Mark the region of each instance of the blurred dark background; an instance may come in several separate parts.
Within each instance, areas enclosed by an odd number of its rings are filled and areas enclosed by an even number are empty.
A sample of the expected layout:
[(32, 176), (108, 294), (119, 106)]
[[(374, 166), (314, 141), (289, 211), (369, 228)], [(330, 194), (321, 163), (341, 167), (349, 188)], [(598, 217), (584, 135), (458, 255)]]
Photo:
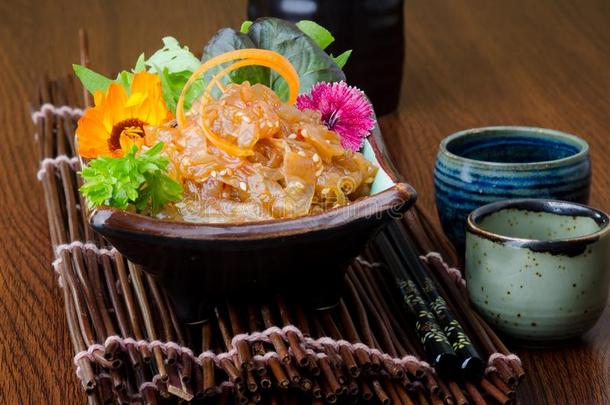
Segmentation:
[(403, 0), (248, 0), (248, 18), (252, 20), (266, 16), (278, 17), (295, 22), (302, 20), (313, 20), (330, 30), (336, 41), (328, 48), (335, 56), (348, 49), (353, 50), (350, 59), (344, 69), (349, 83), (363, 89), (372, 101), (378, 115), (389, 113), (397, 107), (399, 96), (405, 50)]

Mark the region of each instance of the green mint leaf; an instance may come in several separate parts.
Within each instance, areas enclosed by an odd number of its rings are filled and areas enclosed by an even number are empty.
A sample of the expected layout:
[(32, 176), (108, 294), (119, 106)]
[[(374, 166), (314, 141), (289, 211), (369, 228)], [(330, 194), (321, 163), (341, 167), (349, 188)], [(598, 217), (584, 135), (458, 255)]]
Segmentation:
[(153, 54), (149, 59), (145, 61), (145, 65), (150, 67), (149, 71), (152, 73), (157, 73), (166, 68), (172, 73), (184, 71), (194, 72), (200, 65), (200, 61), (189, 51), (188, 47), (181, 47), (178, 41), (172, 37), (166, 37), (162, 39), (164, 46)]
[(83, 179), (83, 185), (80, 189), (91, 208), (104, 205), (125, 209), (132, 205), (140, 212), (144, 211), (156, 214), (166, 203), (180, 201), (182, 194), (182, 186), (169, 177), (166, 172), (169, 161), (167, 157), (160, 154), (164, 146), (161, 141), (151, 148), (137, 155), (137, 147), (135, 146), (121, 158), (100, 157), (91, 161), (80, 173)]
[(311, 38), (321, 49), (326, 49), (333, 41), (334, 43), (334, 38), (330, 32), (325, 28), (313, 21), (307, 20), (302, 20), (295, 24), (299, 29)]
[(97, 90), (106, 91), (109, 85), (114, 81), (84, 66), (76, 64), (73, 64), (73, 69), (76, 75), (82, 83), (85, 88), (92, 94)]
[(240, 28), (240, 32), (246, 34), (248, 31), (251, 25), (252, 25), (252, 21), (248, 20), (247, 20), (242, 23)]
[(336, 56), (330, 55), (334, 62), (335, 62), (342, 70), (345, 65), (350, 56), (351, 56), (352, 50), (348, 50), (335, 57)]

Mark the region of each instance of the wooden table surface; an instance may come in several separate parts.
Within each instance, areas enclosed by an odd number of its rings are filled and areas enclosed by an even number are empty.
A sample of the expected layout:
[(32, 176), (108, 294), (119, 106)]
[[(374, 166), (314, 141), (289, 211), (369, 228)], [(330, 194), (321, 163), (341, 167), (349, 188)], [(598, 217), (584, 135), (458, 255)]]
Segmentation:
[[(461, 0), (406, 0), (407, 60), (399, 110), (380, 122), (397, 166), (419, 191), (419, 204), (433, 211), (432, 168), (437, 145), (444, 136), (464, 128), (498, 124), (540, 125), (578, 134), (590, 143), (594, 169), (591, 205), (610, 212), (610, 0)], [(245, 16), (245, 2), (238, 0), (141, 1), (52, 1), (18, 0), (0, 2), (0, 212), (0, 403), (83, 403), (85, 398), (76, 381), (61, 299), (50, 265), (51, 255), (42, 190), (35, 178), (37, 163), (28, 103), (33, 97), (40, 77), (66, 75), (71, 63), (78, 62), (77, 29), (86, 26), (90, 37), (92, 66), (105, 74), (132, 65), (139, 52), (157, 50), (162, 36), (170, 34), (197, 51), (219, 26), (238, 26)], [(580, 340), (562, 348), (548, 351), (519, 350), (529, 376), (518, 392), (522, 404), (610, 404), (610, 311), (606, 311), (597, 326)]]

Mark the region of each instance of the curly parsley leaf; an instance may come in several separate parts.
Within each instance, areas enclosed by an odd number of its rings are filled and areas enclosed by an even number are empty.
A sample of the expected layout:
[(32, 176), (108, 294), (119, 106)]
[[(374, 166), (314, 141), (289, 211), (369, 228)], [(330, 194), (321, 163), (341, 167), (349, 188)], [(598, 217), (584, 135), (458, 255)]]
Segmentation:
[(167, 203), (178, 201), (182, 198), (182, 186), (167, 175), (167, 167), (169, 163), (167, 157), (160, 154), (164, 146), (163, 142), (159, 142), (151, 148), (137, 155), (137, 147), (135, 146), (121, 158), (100, 157), (91, 161), (81, 172), (84, 183), (80, 190), (91, 208), (102, 205), (106, 205), (126, 210), (132, 204), (138, 212), (146, 211), (155, 214)]
[(181, 199), (182, 189), (181, 185), (176, 182), (166, 175), (154, 175), (150, 173), (145, 173), (144, 176), (146, 180), (143, 187), (140, 191), (138, 198), (135, 201), (136, 210), (142, 211), (149, 208), (151, 212), (156, 213), (169, 202), (178, 201)]

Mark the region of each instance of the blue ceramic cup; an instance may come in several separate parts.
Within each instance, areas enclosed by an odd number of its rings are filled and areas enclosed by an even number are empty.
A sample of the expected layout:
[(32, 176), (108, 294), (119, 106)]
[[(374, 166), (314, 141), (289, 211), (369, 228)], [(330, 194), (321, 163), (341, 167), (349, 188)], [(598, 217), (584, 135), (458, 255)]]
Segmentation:
[(471, 211), (488, 203), (515, 198), (549, 198), (587, 204), (589, 198), (591, 169), (588, 144), (579, 137), (551, 129), (511, 126), (498, 126), (465, 130), (449, 136), (441, 142), (436, 160), (434, 175), (436, 204), (444, 231), (460, 251), (464, 251), (466, 219)]

